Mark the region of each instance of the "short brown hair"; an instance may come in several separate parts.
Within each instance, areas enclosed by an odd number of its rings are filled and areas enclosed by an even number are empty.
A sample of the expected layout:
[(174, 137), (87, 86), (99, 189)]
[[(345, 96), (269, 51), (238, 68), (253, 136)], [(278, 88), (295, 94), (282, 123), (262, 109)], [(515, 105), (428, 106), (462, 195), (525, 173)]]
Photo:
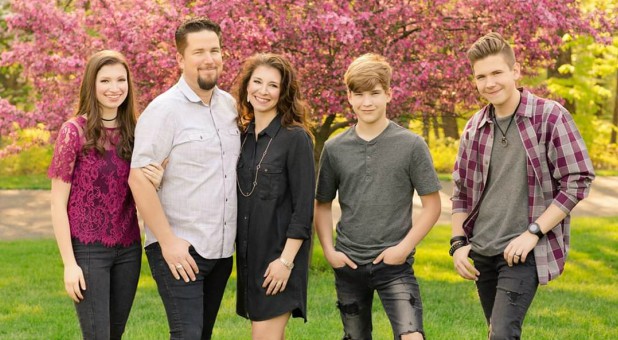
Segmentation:
[(344, 76), (344, 81), (349, 92), (358, 92), (369, 91), (375, 88), (376, 85), (380, 84), (385, 91), (389, 91), (392, 74), (392, 68), (385, 58), (379, 54), (368, 53), (356, 58), (349, 66)]
[(503, 56), (508, 65), (512, 68), (515, 63), (515, 56), (512, 48), (508, 42), (498, 33), (494, 32), (490, 32), (476, 41), (467, 51), (467, 56), (472, 66), (478, 61), (487, 57), (499, 54)]
[(214, 22), (204, 17), (195, 17), (197, 18), (192, 18), (185, 21), (178, 27), (175, 33), (175, 40), (176, 46), (178, 53), (183, 54), (185, 49), (187, 45), (187, 35), (190, 33), (200, 32), (204, 30), (211, 31), (215, 33), (218, 37), (220, 47), (222, 42), (221, 39), (222, 34), (220, 26)]

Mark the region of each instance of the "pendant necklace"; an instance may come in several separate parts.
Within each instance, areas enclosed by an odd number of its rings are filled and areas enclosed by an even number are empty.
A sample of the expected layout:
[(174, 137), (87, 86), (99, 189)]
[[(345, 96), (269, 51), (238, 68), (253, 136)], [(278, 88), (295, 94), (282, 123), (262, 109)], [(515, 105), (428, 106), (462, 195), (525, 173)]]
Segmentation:
[(496, 126), (499, 130), (502, 136), (500, 141), (502, 146), (505, 147), (509, 146), (508, 145), (508, 141), (506, 136), (511, 125), (515, 117), (517, 111), (521, 102), (521, 98), (520, 96), (520, 100), (511, 117), (507, 126), (506, 130), (503, 131), (497, 121), (495, 111), (495, 109), (492, 105), (490, 115), (491, 115)]
[[(273, 139), (271, 136), (270, 139), (262, 156), (256, 168), (255, 174), (251, 189), (248, 193), (243, 192), (242, 188), (241, 188), (239, 180), (237, 175), (237, 186), (239, 190), (240, 193), (245, 197), (250, 197), (254, 191), (257, 186), (257, 182), (259, 171), (261, 167), (262, 162), (267, 154), (270, 145)], [(246, 134), (246, 135), (242, 143), (241, 148), (238, 159), (240, 160), (242, 153), (243, 148), (249, 134)]]

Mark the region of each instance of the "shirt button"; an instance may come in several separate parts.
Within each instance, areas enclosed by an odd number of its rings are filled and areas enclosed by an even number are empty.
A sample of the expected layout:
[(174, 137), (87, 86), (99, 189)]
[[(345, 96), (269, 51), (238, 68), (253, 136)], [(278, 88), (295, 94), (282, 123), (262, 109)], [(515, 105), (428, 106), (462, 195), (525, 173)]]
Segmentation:
[(244, 220), (247, 220), (248, 218), (248, 216), (244, 216)]

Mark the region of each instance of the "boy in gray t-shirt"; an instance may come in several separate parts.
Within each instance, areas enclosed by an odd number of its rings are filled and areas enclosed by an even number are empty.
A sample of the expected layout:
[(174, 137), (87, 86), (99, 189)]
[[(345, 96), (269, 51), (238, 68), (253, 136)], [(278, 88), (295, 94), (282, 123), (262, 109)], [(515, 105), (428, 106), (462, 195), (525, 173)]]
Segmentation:
[[(407, 339), (423, 339), (422, 307), (419, 289), (412, 267), (415, 248), (433, 226), (440, 214), (439, 184), (427, 146), (420, 137), (386, 119), (386, 107), (391, 98), (390, 83), (392, 71), (387, 61), (379, 55), (365, 54), (351, 63), (344, 77), (348, 92), (348, 99), (359, 122), (355, 126), (326, 143), (321, 157), (316, 197), (315, 225), (327, 260), (334, 269), (338, 301), (346, 339), (371, 339), (371, 308), (374, 291), (377, 290), (390, 321), (396, 338)], [(337, 243), (333, 247), (332, 201), (338, 192), (342, 215), (337, 228)], [(411, 217), (413, 190), (420, 194), (423, 210), (413, 224)]]

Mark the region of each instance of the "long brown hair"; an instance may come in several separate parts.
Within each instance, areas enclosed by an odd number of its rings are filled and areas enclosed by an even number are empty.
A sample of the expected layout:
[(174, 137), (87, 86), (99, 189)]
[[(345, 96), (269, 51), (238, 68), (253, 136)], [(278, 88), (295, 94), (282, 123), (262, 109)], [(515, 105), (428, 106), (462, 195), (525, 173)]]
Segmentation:
[(239, 115), (239, 124), (244, 130), (254, 118), (254, 109), (250, 102), (249, 104), (247, 88), (251, 77), (254, 71), (260, 66), (268, 66), (278, 70), (281, 75), (280, 96), (277, 105), (277, 111), (281, 116), (281, 122), (283, 127), (297, 126), (301, 127), (313, 138), (310, 128), (309, 117), (310, 108), (303, 99), (300, 89), (300, 82), (295, 69), (288, 60), (282, 55), (270, 53), (258, 53), (246, 60), (234, 85), (234, 92), (236, 96)]
[(110, 65), (121, 64), (125, 69), (127, 73), (128, 93), (126, 98), (123, 103), (119, 106), (116, 119), (120, 133), (120, 139), (116, 146), (117, 153), (121, 158), (129, 160), (132, 154), (137, 113), (134, 87), (132, 81), (131, 74), (125, 57), (119, 52), (111, 50), (103, 50), (92, 55), (87, 62), (84, 76), (81, 83), (78, 107), (76, 112), (76, 116), (84, 115), (87, 119), (85, 132), (86, 142), (83, 148), (84, 152), (93, 149), (102, 155), (105, 151), (102, 136), (103, 124), (101, 120), (101, 109), (98, 101), (96, 97), (96, 78), (98, 73), (103, 66)]

